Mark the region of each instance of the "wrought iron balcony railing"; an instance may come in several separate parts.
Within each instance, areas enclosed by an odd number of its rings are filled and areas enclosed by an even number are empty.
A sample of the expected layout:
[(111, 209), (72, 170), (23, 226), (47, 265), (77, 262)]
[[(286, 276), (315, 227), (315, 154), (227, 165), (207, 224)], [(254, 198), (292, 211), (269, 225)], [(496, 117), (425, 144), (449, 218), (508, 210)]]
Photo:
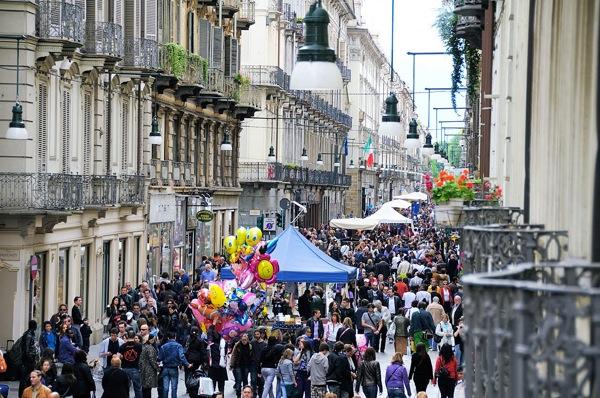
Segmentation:
[(300, 184), (313, 185), (351, 186), (351, 176), (335, 172), (297, 167), (290, 165), (283, 165), (279, 163), (248, 163), (244, 162), (239, 164), (239, 180), (242, 182), (279, 182)]
[(124, 206), (133, 206), (145, 204), (145, 177), (142, 175), (121, 175), (118, 181), (119, 185), (119, 203)]
[(251, 107), (257, 109), (261, 109), (261, 95), (260, 90), (255, 87), (251, 85), (249, 86), (241, 86), (236, 89), (238, 93), (237, 97), (238, 105), (243, 106)]
[(224, 89), (224, 74), (222, 70), (215, 68), (208, 68), (207, 75), (207, 90), (212, 92), (223, 93)]
[(462, 250), (461, 254), (464, 274), (495, 271), (505, 269), (508, 265), (528, 262), (554, 262), (564, 259), (568, 251), (568, 235), (566, 231), (545, 230), (543, 225), (524, 225), (503, 225), (467, 226), (463, 228), (461, 238)]
[(464, 297), (465, 333), (464, 337), (466, 396), (484, 398), (566, 397), (600, 397), (600, 377), (597, 371), (600, 367), (598, 306), (600, 302), (600, 265), (580, 262), (568, 263), (526, 264), (502, 271), (464, 276), (462, 280), (465, 291)]
[(241, 70), (241, 74), (248, 77), (253, 85), (260, 86), (276, 86), (283, 90), (289, 90), (289, 83), (290, 77), (280, 68), (276, 66), (264, 65), (251, 65), (249, 66), (242, 66)]
[(458, 15), (458, 21), (456, 27), (456, 36), (460, 38), (464, 38), (471, 45), (476, 48), (481, 48), (482, 33), (483, 27), (482, 19), (478, 16), (468, 16)]
[(117, 177), (110, 175), (88, 175), (82, 176), (83, 182), (83, 203), (84, 207), (103, 207), (117, 205)]
[(158, 43), (153, 40), (142, 38), (127, 38), (125, 41), (124, 54), (124, 58), (121, 65), (144, 69), (157, 69), (159, 66), (159, 56)]
[(57, 39), (70, 41), (83, 45), (85, 41), (85, 8), (75, 4), (70, 4), (62, 0), (38, 0), (38, 11), (36, 17), (36, 24), (37, 36), (44, 39)]
[(86, 24), (86, 36), (85, 51), (94, 54), (110, 56), (116, 58), (122, 58), (124, 55), (124, 48), (123, 31), (122, 26), (111, 22), (102, 22), (88, 21)]
[(465, 207), (463, 211), (463, 218), (462, 222), (464, 226), (490, 225), (491, 224), (516, 224), (517, 221), (521, 213), (522, 213), (520, 209), (511, 207)]
[(242, 0), (240, 6), (240, 10), (238, 14), (237, 21), (237, 25), (242, 29), (246, 29), (250, 26), (255, 23), (255, 0)]
[(454, 13), (458, 15), (467, 16), (471, 16), (480, 15), (484, 12), (484, 8), (487, 7), (487, 0), (454, 0)]
[(0, 210), (25, 210), (29, 209), (48, 210), (68, 210), (79, 209), (83, 207), (83, 177), (78, 175), (41, 173), (32, 174), (28, 173), (0, 173)]
[(342, 77), (343, 81), (348, 82), (351, 80), (351, 70), (339, 59), (335, 61), (337, 65), (340, 70)]

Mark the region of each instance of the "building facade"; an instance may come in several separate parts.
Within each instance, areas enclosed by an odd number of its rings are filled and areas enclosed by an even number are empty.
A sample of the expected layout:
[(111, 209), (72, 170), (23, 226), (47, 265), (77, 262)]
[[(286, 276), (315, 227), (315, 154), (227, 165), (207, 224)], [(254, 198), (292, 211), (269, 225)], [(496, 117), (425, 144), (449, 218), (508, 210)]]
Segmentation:
[[(72, 305), (73, 296), (84, 296), (84, 313), (99, 337), (106, 305), (126, 282), (138, 283), (141, 279), (183, 268), (191, 272), (201, 257), (220, 250), (221, 236), (235, 229), (240, 188), (237, 180), (240, 122), (259, 108), (252, 88), (238, 77), (241, 33), (253, 23), (253, 1), (225, 1), (220, 8), (217, 1), (83, 1), (0, 1), (0, 54), (9, 66), (0, 73), (2, 122), (7, 126), (18, 89), (29, 140), (0, 139), (0, 297), (11, 311), (0, 327), (0, 340), (18, 337), (26, 328), (28, 319), (46, 320), (57, 311), (58, 304)], [(154, 115), (164, 144), (152, 146), (149, 140)], [(210, 215), (202, 217), (196, 218), (197, 210), (208, 210)], [(232, 151), (220, 151), (223, 142), (230, 143)], [(19, 85), (15, 83), (18, 53)]]
[[(252, 85), (260, 89), (262, 110), (254, 119), (244, 122), (243, 128), (247, 132), (240, 141), (240, 180), (243, 190), (240, 206), (240, 225), (256, 225), (261, 216), (272, 217), (279, 212), (287, 223), (296, 217), (300, 207), (293, 205), (283, 211), (280, 207), (281, 198), (294, 201), (306, 207), (307, 213), (299, 218), (297, 225), (318, 225), (343, 214), (350, 178), (347, 174), (348, 165), (344, 148), (352, 122), (347, 112), (348, 105), (347, 86), (352, 73), (348, 68), (347, 52), (348, 38), (346, 26), (354, 16), (352, 4), (345, 0), (323, 1), (323, 7), (330, 13), (329, 46), (335, 49), (345, 88), (340, 92), (321, 93), (290, 90), (289, 83), (298, 50), (304, 42), (304, 27), (302, 20), (312, 2), (303, 0), (283, 1), (260, 0), (256, 2), (256, 23), (242, 39), (242, 75), (248, 78)], [(252, 43), (266, 43), (259, 46)]]

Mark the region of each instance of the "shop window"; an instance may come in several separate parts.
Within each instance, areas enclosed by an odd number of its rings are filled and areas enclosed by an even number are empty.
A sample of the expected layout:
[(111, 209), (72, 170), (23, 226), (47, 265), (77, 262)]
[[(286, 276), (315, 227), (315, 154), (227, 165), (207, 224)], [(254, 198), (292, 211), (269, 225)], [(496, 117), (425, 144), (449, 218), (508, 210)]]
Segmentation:
[(60, 304), (68, 304), (68, 286), (69, 264), (69, 248), (64, 248), (59, 250), (58, 255), (57, 290), (56, 305), (57, 309)]
[(48, 255), (47, 251), (42, 253), (36, 253), (37, 261), (37, 272), (34, 279), (31, 280), (30, 303), (30, 318), (37, 321), (38, 325), (42, 325), (43, 320), (46, 320), (44, 307), (45, 305), (45, 282), (47, 266)]
[(119, 239), (118, 256), (118, 278), (119, 284), (118, 288), (120, 294), (120, 288), (125, 286), (125, 279), (127, 268), (127, 238), (122, 238), (124, 239)]
[(80, 247), (80, 279), (79, 294), (83, 299), (83, 306), (82, 310), (85, 317), (88, 313), (89, 281), (89, 251), (90, 253), (89, 245), (85, 245)]

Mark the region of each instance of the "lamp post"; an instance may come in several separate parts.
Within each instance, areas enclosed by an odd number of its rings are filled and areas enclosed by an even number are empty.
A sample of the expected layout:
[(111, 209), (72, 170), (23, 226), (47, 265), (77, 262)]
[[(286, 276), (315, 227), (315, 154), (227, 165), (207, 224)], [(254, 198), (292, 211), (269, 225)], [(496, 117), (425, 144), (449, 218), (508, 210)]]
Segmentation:
[(397, 108), (398, 101), (394, 92), (393, 93), (394, 73), (394, 21), (395, 1), (392, 0), (391, 21), (391, 50), (390, 73), (390, 94), (385, 100), (385, 112), (382, 116), (382, 121), (379, 130), (380, 136), (386, 136), (390, 137), (394, 136), (399, 137), (401, 129), (400, 117)]
[(322, 6), (321, 0), (316, 0), (310, 7), (304, 19), (304, 23), (306, 26), (306, 40), (304, 45), (298, 50), (297, 61), (292, 73), (290, 80), (290, 89), (295, 90), (341, 90), (343, 87), (341, 72), (336, 64), (336, 55), (334, 50), (329, 47), (328, 38), (328, 25), (330, 21), (329, 15)]
[(7, 39), (14, 39), (17, 41), (16, 68), (16, 96), (15, 103), (12, 109), (12, 118), (6, 133), (6, 139), (23, 140), (28, 140), (28, 133), (25, 127), (22, 116), (23, 111), (22, 106), (19, 101), (19, 87), (20, 83), (19, 79), (20, 59), (20, 41), (26, 38), (24, 36), (1, 36), (0, 38)]

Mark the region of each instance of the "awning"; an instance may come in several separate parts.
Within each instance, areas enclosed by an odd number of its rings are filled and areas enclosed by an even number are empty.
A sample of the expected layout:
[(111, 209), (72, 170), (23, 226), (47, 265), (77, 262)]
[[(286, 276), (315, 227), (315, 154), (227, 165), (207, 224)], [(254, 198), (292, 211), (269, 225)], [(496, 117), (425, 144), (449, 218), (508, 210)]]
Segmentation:
[(373, 220), (368, 220), (361, 218), (344, 218), (340, 219), (334, 219), (330, 220), (329, 225), (333, 227), (345, 229), (350, 230), (371, 230), (375, 228), (378, 224), (378, 222)]
[(412, 220), (402, 215), (396, 211), (393, 207), (387, 206), (383, 206), (373, 214), (365, 218), (365, 220), (376, 221), (379, 223), (392, 224), (412, 224)]
[(383, 206), (389, 206), (395, 208), (401, 209), (405, 209), (411, 207), (411, 203), (405, 200), (401, 199), (395, 199), (390, 201), (383, 204)]
[(408, 201), (425, 201), (429, 200), (427, 194), (420, 192), (411, 192), (413, 193), (404, 194), (399, 196), (395, 196), (394, 199), (400, 199)]

